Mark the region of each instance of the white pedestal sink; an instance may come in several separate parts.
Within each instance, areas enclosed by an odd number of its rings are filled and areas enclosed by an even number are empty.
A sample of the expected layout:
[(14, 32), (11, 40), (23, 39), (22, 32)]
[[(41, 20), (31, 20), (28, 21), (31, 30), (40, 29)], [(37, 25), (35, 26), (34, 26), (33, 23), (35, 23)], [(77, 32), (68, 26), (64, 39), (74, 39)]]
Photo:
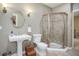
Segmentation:
[(22, 56), (22, 42), (25, 40), (31, 40), (31, 36), (24, 34), (22, 35), (9, 35), (9, 41), (11, 42), (15, 42), (16, 40), (17, 44), (17, 54), (18, 56)]

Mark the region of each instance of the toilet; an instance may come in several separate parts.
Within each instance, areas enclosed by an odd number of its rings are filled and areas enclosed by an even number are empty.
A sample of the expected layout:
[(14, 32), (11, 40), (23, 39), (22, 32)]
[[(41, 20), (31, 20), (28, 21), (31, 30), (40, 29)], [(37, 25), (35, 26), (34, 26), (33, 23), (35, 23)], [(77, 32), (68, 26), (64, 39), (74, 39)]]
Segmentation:
[(41, 42), (41, 34), (33, 34), (33, 42), (38, 46), (36, 47), (39, 52), (42, 52), (46, 51), (47, 47), (47, 44), (43, 42)]

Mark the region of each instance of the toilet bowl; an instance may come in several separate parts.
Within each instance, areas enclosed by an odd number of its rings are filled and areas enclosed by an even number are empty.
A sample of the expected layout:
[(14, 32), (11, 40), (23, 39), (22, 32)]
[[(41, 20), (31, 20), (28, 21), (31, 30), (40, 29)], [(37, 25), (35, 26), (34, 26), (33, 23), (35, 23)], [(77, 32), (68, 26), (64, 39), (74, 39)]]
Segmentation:
[(36, 47), (38, 51), (42, 52), (46, 51), (47, 47), (47, 44), (43, 42), (41, 42), (41, 34), (33, 34), (33, 42), (38, 46)]
[(44, 50), (45, 52), (47, 48), (47, 44), (46, 44), (42, 42), (41, 42), (37, 44), (37, 47), (38, 51), (44, 52)]

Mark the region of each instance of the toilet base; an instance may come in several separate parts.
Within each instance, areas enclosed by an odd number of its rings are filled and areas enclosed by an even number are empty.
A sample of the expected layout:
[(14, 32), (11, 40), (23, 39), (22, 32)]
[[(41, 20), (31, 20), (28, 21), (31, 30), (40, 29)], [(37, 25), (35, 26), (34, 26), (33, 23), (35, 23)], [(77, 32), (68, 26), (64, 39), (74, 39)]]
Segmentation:
[(40, 51), (36, 48), (35, 47), (36, 53), (36, 55), (39, 56), (46, 56), (46, 51)]

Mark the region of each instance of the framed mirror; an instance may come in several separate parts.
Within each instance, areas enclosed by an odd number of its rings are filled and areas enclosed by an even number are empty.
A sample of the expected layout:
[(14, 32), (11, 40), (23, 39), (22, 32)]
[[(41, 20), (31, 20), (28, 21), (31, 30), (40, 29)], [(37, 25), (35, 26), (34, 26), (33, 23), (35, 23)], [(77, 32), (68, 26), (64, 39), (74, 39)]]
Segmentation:
[(23, 26), (25, 21), (23, 14), (20, 12), (16, 12), (12, 14), (11, 19), (12, 23), (14, 27), (19, 28)]

